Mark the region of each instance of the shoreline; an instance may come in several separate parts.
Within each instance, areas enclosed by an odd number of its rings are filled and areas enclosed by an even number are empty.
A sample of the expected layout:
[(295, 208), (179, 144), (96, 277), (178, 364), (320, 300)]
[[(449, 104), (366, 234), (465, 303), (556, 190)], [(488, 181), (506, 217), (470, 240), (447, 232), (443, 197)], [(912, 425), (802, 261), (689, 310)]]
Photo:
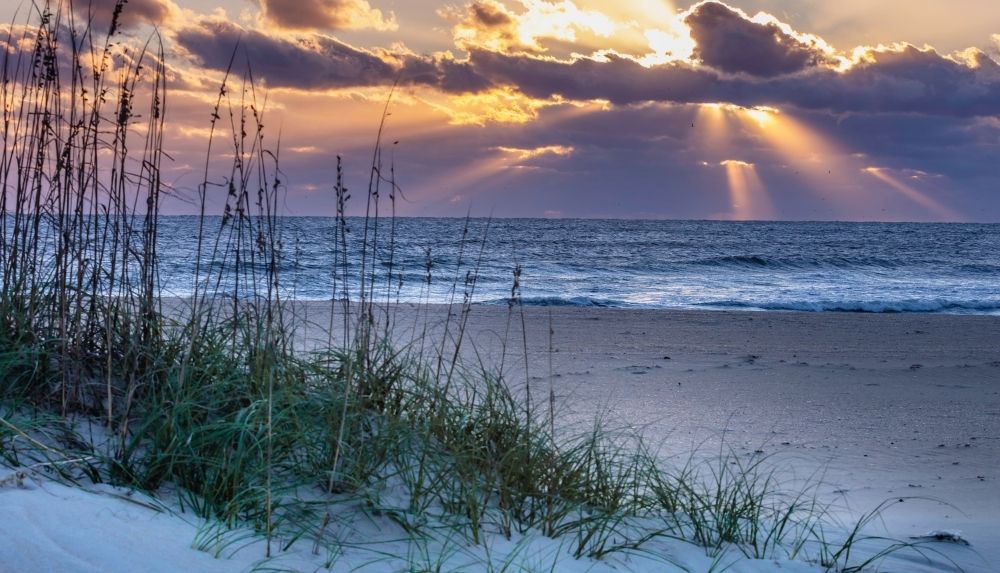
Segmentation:
[[(938, 310), (915, 309), (896, 310), (900, 303), (885, 302), (859, 303), (859, 305), (882, 305), (889, 307), (881, 310), (870, 310), (862, 308), (845, 308), (833, 306), (826, 308), (788, 308), (780, 307), (770, 308), (739, 304), (728, 305), (707, 303), (696, 306), (656, 306), (639, 303), (600, 302), (588, 303), (576, 303), (569, 299), (561, 299), (557, 302), (538, 302), (538, 298), (547, 300), (546, 297), (525, 298), (520, 305), (535, 312), (551, 309), (646, 312), (671, 313), (744, 313), (752, 315), (776, 313), (834, 315), (893, 315), (989, 317), (1000, 319), (1000, 311), (990, 306), (989, 310), (979, 310), (958, 305), (948, 305)], [(415, 307), (435, 309), (461, 306), (461, 300), (454, 302), (391, 301), (388, 308), (411, 308)], [(342, 307), (343, 299), (287, 298), (282, 301), (287, 304), (313, 306), (337, 304)], [(471, 304), (472, 309), (504, 309), (508, 307), (507, 299), (474, 300)], [(190, 295), (160, 295), (160, 301), (190, 301)], [(384, 309), (386, 305), (384, 296), (376, 296), (375, 306)], [(914, 303), (926, 308), (930, 303)], [(352, 300), (352, 306), (358, 303)]]

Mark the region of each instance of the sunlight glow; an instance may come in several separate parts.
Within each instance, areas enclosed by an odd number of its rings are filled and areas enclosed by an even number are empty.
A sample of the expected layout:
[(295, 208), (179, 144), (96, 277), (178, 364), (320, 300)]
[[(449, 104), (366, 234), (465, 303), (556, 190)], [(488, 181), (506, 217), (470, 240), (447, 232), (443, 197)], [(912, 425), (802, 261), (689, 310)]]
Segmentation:
[(574, 151), (573, 146), (552, 145), (532, 148), (497, 147), (496, 149), (519, 160), (524, 160), (549, 155), (560, 157), (570, 156)]
[(725, 168), (730, 195), (730, 206), (732, 210), (732, 218), (738, 220), (763, 220), (775, 218), (775, 210), (772, 202), (757, 172), (754, 164), (739, 160), (729, 159), (719, 163)]
[(444, 103), (428, 102), (450, 116), (450, 123), (454, 125), (477, 125), (482, 126), (488, 123), (509, 124), (521, 124), (529, 122), (537, 118), (538, 111), (544, 107), (559, 104), (561, 100), (539, 100), (523, 95), (511, 88), (496, 88), (483, 92), (449, 96)]
[(599, 10), (619, 22), (634, 21), (648, 25), (654, 22), (662, 22), (677, 15), (677, 10), (673, 0), (615, 0), (615, 2), (607, 2), (607, 0), (577, 0), (578, 4), (586, 8)]
[(690, 29), (677, 17), (673, 17), (666, 21), (668, 29), (645, 29), (644, 35), (652, 52), (638, 60), (641, 65), (648, 66), (659, 65), (675, 61), (687, 61), (692, 60), (696, 45), (690, 34)]
[(778, 28), (785, 34), (795, 39), (804, 44), (812, 46), (829, 56), (835, 55), (836, 51), (833, 47), (822, 38), (816, 35), (800, 32), (791, 27), (791, 26), (772, 15), (764, 12), (759, 12), (750, 19), (754, 23), (765, 25), (772, 25)]
[(576, 41), (576, 30), (585, 30), (601, 37), (609, 37), (616, 31), (616, 24), (600, 12), (589, 10), (582, 10), (570, 1), (555, 3), (538, 0), (520, 0), (527, 10), (518, 22), (518, 35), (520, 43), (530, 46), (537, 45), (538, 38), (548, 38), (570, 42)]
[(706, 146), (711, 152), (726, 152), (729, 147), (728, 142), (730, 131), (729, 121), (724, 106), (720, 104), (707, 103), (698, 105), (696, 114), (692, 127), (696, 129), (696, 135), (703, 136)]
[(757, 122), (758, 125), (763, 128), (773, 124), (775, 116), (781, 112), (774, 108), (762, 106), (751, 108), (746, 108), (741, 111)]

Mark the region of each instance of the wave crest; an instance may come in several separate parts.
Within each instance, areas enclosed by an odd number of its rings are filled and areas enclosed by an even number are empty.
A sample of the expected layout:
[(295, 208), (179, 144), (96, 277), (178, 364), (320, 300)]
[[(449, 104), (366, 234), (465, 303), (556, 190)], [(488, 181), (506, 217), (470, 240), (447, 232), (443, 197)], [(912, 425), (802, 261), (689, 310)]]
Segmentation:
[[(552, 296), (550, 297), (528, 297), (522, 298), (520, 302), (524, 305), (529, 306), (552, 307), (583, 307), (616, 308), (636, 306), (623, 301), (608, 299), (600, 299), (588, 297), (569, 297), (565, 298)], [(482, 304), (493, 305), (507, 305), (511, 300), (507, 298), (484, 301)]]
[(913, 300), (895, 301), (873, 300), (871, 301), (804, 301), (768, 302), (724, 301), (701, 303), (695, 306), (706, 308), (813, 312), (850, 312), (873, 313), (932, 313), (955, 314), (1000, 314), (1000, 300), (990, 301)]

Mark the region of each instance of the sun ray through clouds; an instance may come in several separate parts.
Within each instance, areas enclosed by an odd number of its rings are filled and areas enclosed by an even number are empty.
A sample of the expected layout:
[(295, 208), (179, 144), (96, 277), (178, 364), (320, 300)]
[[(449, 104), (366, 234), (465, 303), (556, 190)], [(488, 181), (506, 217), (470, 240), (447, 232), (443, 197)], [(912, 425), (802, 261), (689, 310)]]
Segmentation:
[[(837, 216), (859, 217), (870, 210), (863, 192), (863, 182), (857, 173), (862, 166), (859, 159), (831, 137), (821, 133), (793, 115), (768, 106), (746, 107), (721, 103), (698, 104), (692, 127), (708, 157), (731, 157), (735, 147), (753, 144), (766, 156), (773, 156), (779, 167), (788, 170), (789, 179), (801, 181), (800, 188), (829, 204)], [(730, 182), (739, 174), (733, 168), (727, 167)], [(753, 175), (760, 178), (754, 165)], [(746, 178), (739, 175), (739, 182)], [(721, 165), (730, 165), (724, 160)]]
[(912, 186), (904, 182), (883, 168), (877, 167), (865, 167), (862, 172), (875, 178), (892, 190), (900, 194), (933, 214), (951, 220), (958, 221), (965, 220), (962, 215)]
[(560, 158), (572, 156), (575, 148), (558, 145), (549, 145), (530, 148), (523, 148), (499, 146), (492, 149), (492, 154), (467, 166), (446, 172), (423, 184), (424, 190), (434, 203), (448, 202), (452, 203), (466, 201), (477, 194), (479, 190), (478, 186), (489, 180), (490, 186), (494, 187), (499, 183), (535, 168), (530, 162), (542, 158)]
[(726, 109), (738, 118), (742, 125), (758, 136), (793, 170), (793, 174), (804, 183), (803, 187), (824, 201), (828, 200), (838, 213), (852, 217), (862, 216), (867, 210), (867, 202), (857, 175), (860, 165), (854, 156), (829, 135), (825, 135), (792, 115), (770, 107), (734, 108), (730, 106)]
[(470, 195), (475, 193), (477, 185), (485, 180), (502, 176), (509, 164), (509, 160), (506, 155), (500, 154), (481, 159), (466, 166), (450, 171), (444, 171), (439, 175), (422, 183), (421, 195), (432, 204), (444, 202), (457, 202), (467, 199)]
[(730, 196), (731, 218), (738, 220), (766, 220), (775, 218), (776, 214), (773, 203), (763, 184), (754, 164), (739, 160), (729, 159), (720, 163), (725, 169)]
[(692, 126), (695, 130), (696, 137), (700, 138), (709, 152), (721, 153), (728, 150), (732, 127), (723, 105), (710, 103), (698, 105)]

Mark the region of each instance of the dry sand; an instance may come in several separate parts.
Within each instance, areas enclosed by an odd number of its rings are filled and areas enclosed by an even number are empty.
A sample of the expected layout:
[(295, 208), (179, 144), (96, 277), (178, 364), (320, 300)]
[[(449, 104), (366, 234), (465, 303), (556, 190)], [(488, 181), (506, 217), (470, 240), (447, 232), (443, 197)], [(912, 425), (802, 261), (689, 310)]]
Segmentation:
[[(546, 396), (550, 379), (558, 399), (557, 424), (585, 424), (604, 411), (612, 422), (637, 427), (667, 453), (686, 457), (693, 448), (708, 455), (717, 452), (721, 439), (741, 457), (766, 456), (788, 476), (807, 477), (822, 471), (823, 495), (857, 514), (887, 499), (908, 498), (885, 515), (890, 533), (900, 538), (937, 529), (959, 530), (989, 562), (1000, 568), (1000, 317), (909, 314), (739, 312), (528, 307), (525, 311), (530, 379), (537, 397)], [(470, 318), (467, 339), (487, 363), (498, 364), (509, 313), (505, 306), (475, 306)], [(432, 338), (439, 339), (447, 307), (416, 308), (402, 304), (394, 309), (398, 337), (406, 339), (415, 325), (431, 324)], [(515, 314), (507, 340), (506, 371), (512, 384), (524, 386), (520, 316)], [(314, 304), (306, 307), (310, 319), (326, 325), (328, 305)]]

